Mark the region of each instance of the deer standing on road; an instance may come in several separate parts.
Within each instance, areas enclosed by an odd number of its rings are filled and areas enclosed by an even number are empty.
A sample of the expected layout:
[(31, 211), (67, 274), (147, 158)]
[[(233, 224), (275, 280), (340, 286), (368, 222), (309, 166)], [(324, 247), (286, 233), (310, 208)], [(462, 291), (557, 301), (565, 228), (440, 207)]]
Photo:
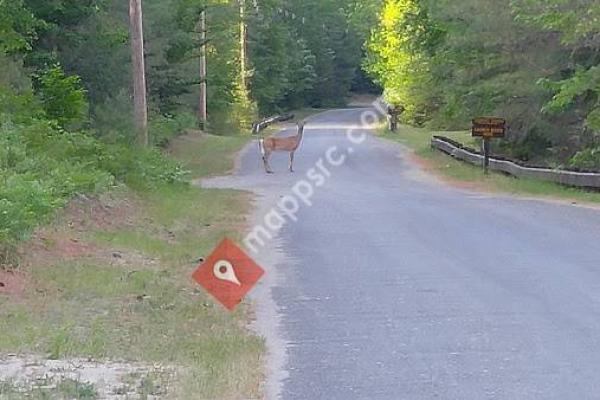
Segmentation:
[(273, 173), (269, 164), (269, 159), (272, 153), (278, 151), (285, 151), (290, 153), (289, 171), (294, 173), (293, 167), (294, 155), (300, 144), (303, 136), (304, 126), (304, 122), (299, 122), (297, 125), (297, 134), (294, 136), (281, 138), (275, 137), (264, 138), (259, 140), (259, 145), (264, 165), (265, 171), (270, 174)]

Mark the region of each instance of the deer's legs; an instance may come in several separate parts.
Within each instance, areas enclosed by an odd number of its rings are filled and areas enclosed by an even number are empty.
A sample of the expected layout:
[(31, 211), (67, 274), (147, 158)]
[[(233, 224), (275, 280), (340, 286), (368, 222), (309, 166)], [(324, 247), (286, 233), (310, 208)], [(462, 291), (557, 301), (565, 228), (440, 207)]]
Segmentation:
[(266, 151), (263, 157), (264, 166), (266, 173), (270, 174), (274, 173), (273, 172), (270, 167), (269, 162), (269, 158), (271, 154), (270, 152)]
[(294, 154), (296, 152), (291, 151), (293, 152), (290, 152), (290, 161), (289, 168), (290, 172), (294, 172), (293, 168)]

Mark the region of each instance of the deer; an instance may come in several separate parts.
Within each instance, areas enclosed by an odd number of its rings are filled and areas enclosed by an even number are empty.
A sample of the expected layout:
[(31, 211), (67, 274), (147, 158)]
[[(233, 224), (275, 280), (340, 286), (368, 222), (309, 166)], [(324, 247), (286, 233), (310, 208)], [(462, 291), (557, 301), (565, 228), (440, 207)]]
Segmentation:
[(269, 159), (272, 153), (278, 151), (290, 153), (289, 171), (293, 174), (294, 170), (293, 168), (294, 156), (296, 151), (300, 145), (302, 140), (304, 129), (304, 121), (297, 123), (297, 134), (294, 136), (280, 138), (278, 137), (270, 137), (259, 140), (259, 147), (261, 152), (265, 170), (267, 174), (272, 174), (273, 172), (269, 164)]

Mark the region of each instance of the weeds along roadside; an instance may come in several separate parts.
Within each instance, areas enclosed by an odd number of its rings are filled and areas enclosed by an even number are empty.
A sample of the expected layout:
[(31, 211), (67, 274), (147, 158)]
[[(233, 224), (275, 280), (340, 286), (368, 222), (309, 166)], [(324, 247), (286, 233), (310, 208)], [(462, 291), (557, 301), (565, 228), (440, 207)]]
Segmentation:
[(125, 138), (101, 141), (89, 132), (67, 131), (55, 122), (42, 118), (31, 117), (20, 120), (4, 120), (0, 125), (0, 248), (4, 267), (17, 264), (15, 249), (37, 227), (49, 222), (57, 211), (67, 205), (72, 198), (78, 195), (96, 195), (106, 191), (118, 184), (123, 184), (137, 188), (149, 188), (159, 185), (178, 182), (183, 182), (185, 173), (177, 162), (165, 158), (158, 149), (140, 149), (126, 142)]
[[(233, 165), (233, 156), (250, 138), (241, 136), (221, 137), (194, 133), (175, 139), (169, 150), (171, 161), (159, 154), (151, 152), (158, 162), (138, 174), (145, 176), (167, 170), (166, 165), (182, 165), (173, 170), (177, 179), (157, 180), (151, 185), (140, 184), (132, 174), (129, 187), (122, 185), (102, 195), (96, 194), (79, 197), (45, 228), (38, 229), (26, 246), (21, 246), (23, 258), (18, 273), (23, 275), (22, 290), (15, 296), (0, 296), (0, 354), (35, 354), (54, 359), (86, 358), (157, 363), (181, 367), (174, 398), (256, 398), (262, 375), (261, 357), (264, 351), (264, 343), (246, 329), (251, 310), (246, 304), (233, 314), (225, 313), (190, 281), (190, 274), (199, 258), (205, 256), (222, 235), (238, 237), (244, 227), (250, 199), (247, 194), (235, 191), (199, 189), (186, 184), (179, 175), (184, 169), (192, 172), (186, 179), (227, 172)], [(47, 221), (53, 220), (48, 212)]]

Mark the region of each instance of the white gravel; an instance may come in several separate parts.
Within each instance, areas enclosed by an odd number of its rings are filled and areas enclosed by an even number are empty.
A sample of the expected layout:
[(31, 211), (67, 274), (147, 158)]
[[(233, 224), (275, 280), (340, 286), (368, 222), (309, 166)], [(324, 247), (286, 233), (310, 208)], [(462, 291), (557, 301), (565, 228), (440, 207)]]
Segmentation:
[(0, 357), (0, 383), (7, 383), (21, 391), (26, 392), (36, 388), (50, 388), (62, 381), (70, 380), (93, 385), (98, 394), (99, 399), (117, 400), (141, 398), (140, 392), (143, 382), (147, 379), (152, 381), (152, 392), (148, 398), (163, 398), (169, 391), (169, 387), (176, 376), (176, 369), (158, 364), (153, 365), (137, 363), (103, 362), (81, 359), (47, 360), (38, 357), (9, 355)]

